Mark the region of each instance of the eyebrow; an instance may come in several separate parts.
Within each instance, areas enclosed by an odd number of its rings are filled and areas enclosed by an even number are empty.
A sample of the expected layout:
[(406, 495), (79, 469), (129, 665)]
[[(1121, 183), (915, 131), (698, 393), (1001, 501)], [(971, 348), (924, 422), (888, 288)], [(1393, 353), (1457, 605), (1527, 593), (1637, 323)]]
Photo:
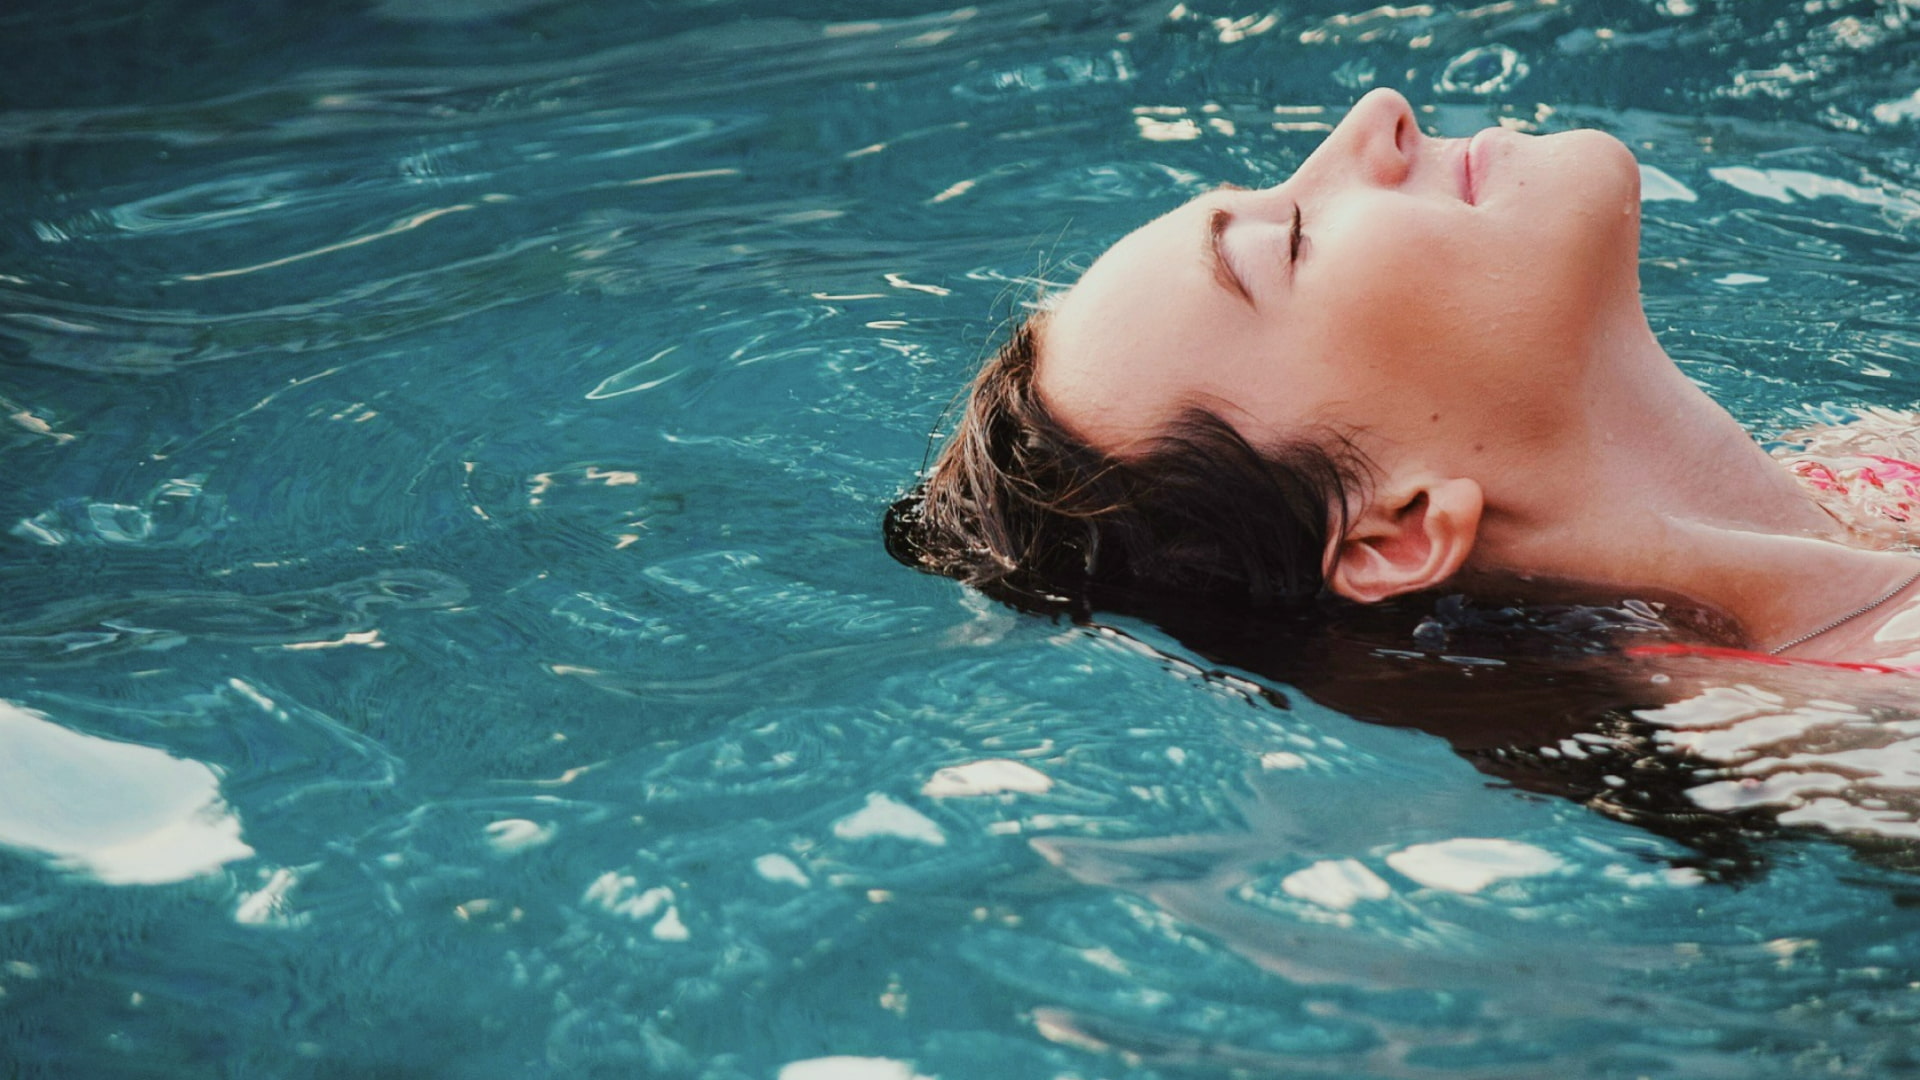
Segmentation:
[(1223, 208), (1217, 208), (1209, 212), (1205, 253), (1212, 275), (1221, 286), (1235, 293), (1249, 306), (1255, 306), (1250, 292), (1243, 281), (1235, 272), (1225, 256), (1221, 243), (1224, 231), (1233, 218), (1231, 212)]

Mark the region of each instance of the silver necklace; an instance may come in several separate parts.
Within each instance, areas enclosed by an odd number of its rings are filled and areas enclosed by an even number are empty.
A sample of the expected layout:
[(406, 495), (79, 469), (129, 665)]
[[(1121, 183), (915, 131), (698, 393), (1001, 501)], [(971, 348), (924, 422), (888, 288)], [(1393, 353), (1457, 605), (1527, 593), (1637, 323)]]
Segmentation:
[(1917, 571), (1892, 589), (1848, 613), (1816, 629), (1769, 650), (1766, 655), (1776, 656), (1787, 650), (1831, 631), (1875, 609), (1891, 600), (1920, 579), (1920, 571)]

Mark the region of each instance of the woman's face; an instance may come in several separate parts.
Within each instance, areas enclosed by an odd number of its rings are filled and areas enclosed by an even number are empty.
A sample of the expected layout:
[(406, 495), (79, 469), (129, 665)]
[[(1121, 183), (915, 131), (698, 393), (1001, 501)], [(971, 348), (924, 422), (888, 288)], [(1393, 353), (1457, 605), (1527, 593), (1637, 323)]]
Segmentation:
[(1188, 405), (1209, 406), (1257, 442), (1323, 424), (1359, 433), (1361, 448), (1376, 458), (1414, 444), (1456, 459), (1428, 464), (1465, 470), (1495, 430), (1505, 444), (1546, 437), (1578, 398), (1582, 371), (1623, 310), (1637, 318), (1638, 171), (1629, 150), (1612, 137), (1588, 130), (1538, 137), (1490, 128), (1467, 140), (1422, 135), (1404, 97), (1378, 89), (1364, 97), (1289, 180), (1263, 190), (1224, 188), (1201, 196), (1116, 242), (1054, 307), (1042, 326), (1039, 388), (1057, 414), (1094, 444), (1123, 455)]

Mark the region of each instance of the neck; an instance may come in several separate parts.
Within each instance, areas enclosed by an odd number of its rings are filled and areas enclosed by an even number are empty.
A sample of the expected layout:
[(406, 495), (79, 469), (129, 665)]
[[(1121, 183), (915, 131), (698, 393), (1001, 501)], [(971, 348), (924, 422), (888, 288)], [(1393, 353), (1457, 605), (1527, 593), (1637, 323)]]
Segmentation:
[[(1596, 338), (1605, 353), (1586, 366), (1580, 417), (1508, 485), (1489, 486), (1475, 568), (1508, 576), (1576, 583), (1601, 594), (1681, 597), (1728, 618), (1735, 628), (1733, 644), (1762, 649), (1776, 647), (1880, 596), (1920, 568), (1910, 556), (1850, 547), (1844, 530), (1720, 407), (1681, 374), (1658, 343), (1635, 304), (1630, 317)], [(1821, 657), (1858, 642), (1847, 634), (1815, 639), (1793, 649), (1794, 656)]]

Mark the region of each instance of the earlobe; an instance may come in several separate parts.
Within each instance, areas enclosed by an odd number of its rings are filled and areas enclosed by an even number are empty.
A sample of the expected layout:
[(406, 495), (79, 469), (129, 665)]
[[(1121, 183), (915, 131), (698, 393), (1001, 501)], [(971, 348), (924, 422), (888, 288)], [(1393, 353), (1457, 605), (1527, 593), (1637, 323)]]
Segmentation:
[(1359, 603), (1374, 603), (1398, 595), (1438, 587), (1460, 570), (1473, 550), (1484, 506), (1484, 495), (1478, 482), (1467, 478), (1430, 479), (1403, 486), (1390, 493), (1379, 490), (1349, 523), (1346, 534), (1330, 544), (1327, 580), (1332, 592)]

